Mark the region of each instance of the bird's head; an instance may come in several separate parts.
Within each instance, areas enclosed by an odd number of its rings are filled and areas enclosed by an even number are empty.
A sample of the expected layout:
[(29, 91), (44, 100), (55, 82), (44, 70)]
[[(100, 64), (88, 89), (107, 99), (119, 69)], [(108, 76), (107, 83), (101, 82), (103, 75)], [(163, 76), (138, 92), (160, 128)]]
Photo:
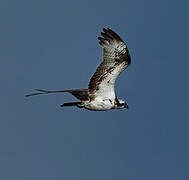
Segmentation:
[(120, 99), (118, 99), (117, 104), (117, 108), (127, 108), (128, 110), (128, 104), (124, 101)]

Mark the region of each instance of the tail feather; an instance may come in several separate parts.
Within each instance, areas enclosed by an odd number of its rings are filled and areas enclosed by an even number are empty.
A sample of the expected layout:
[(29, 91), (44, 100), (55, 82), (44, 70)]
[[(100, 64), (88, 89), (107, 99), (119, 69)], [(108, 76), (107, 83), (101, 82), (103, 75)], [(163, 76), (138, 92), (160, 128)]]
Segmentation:
[(73, 106), (77, 106), (81, 104), (81, 102), (70, 102), (62, 104), (59, 106), (64, 107)]

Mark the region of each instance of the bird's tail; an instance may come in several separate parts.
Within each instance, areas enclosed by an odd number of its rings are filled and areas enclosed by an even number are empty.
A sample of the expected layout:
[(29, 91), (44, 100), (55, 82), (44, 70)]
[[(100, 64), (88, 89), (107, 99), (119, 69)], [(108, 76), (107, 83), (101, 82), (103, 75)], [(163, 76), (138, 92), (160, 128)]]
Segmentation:
[(80, 108), (84, 107), (82, 104), (82, 102), (69, 102), (67, 103), (62, 104), (59, 106), (63, 107), (76, 106)]

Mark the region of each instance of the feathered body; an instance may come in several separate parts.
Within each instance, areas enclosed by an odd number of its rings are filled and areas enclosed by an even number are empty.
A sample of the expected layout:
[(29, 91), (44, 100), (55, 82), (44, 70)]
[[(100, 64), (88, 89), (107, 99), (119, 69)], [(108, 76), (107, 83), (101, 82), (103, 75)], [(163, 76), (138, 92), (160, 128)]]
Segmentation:
[(85, 108), (91, 110), (105, 110), (121, 108), (128, 108), (127, 103), (121, 100), (117, 99), (114, 88), (115, 83), (116, 79), (120, 73), (130, 65), (131, 61), (130, 55), (128, 49), (126, 45), (120, 37), (115, 32), (108, 28), (108, 29), (103, 28), (103, 32), (101, 32), (102, 37), (98, 37), (99, 43), (103, 49), (103, 60), (90, 80), (88, 87), (88, 89), (77, 89), (71, 90), (55, 91), (51, 91), (36, 89), (39, 92), (27, 95), (25, 96), (30, 96), (42, 94), (55, 93), (69, 92), (70, 93), (80, 100), (80, 102), (66, 103), (63, 104), (62, 107), (67, 106), (76, 106), (80, 108)]

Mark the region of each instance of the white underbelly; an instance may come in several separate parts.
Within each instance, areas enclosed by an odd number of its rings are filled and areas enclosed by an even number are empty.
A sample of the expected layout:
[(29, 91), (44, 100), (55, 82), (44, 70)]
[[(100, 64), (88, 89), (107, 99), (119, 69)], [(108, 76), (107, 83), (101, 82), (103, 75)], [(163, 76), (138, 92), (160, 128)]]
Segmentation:
[(114, 106), (112, 101), (108, 99), (100, 100), (102, 99), (97, 99), (95, 100), (90, 102), (85, 105), (85, 108), (91, 110), (108, 110), (112, 108)]

